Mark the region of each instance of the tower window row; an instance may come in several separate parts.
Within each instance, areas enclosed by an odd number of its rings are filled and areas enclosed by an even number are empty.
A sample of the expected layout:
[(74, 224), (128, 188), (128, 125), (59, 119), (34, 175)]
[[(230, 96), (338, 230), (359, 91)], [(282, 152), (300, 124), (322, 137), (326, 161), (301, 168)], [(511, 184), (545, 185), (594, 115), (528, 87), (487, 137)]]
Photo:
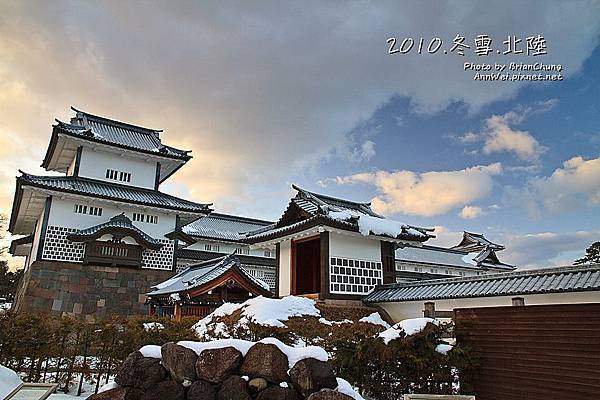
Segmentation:
[(115, 180), (123, 182), (130, 182), (131, 180), (131, 173), (122, 171), (119, 171), (111, 169), (107, 169), (106, 172), (106, 178), (108, 179)]

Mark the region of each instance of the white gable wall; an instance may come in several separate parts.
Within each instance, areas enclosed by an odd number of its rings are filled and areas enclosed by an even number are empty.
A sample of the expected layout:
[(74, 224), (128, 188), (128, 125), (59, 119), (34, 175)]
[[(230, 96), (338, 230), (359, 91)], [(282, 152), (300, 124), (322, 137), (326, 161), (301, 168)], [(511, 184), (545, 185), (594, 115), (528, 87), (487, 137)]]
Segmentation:
[(380, 262), (381, 260), (381, 248), (380, 241), (376, 240), (368, 239), (364, 237), (339, 234), (334, 232), (329, 232), (329, 249), (330, 257), (341, 257)]
[[(156, 162), (131, 157), (131, 155), (125, 153), (121, 156), (111, 153), (83, 147), (79, 169), (79, 176), (132, 186), (154, 189), (156, 174)], [(106, 179), (106, 173), (107, 169), (131, 173), (131, 182), (122, 182), (118, 180)]]

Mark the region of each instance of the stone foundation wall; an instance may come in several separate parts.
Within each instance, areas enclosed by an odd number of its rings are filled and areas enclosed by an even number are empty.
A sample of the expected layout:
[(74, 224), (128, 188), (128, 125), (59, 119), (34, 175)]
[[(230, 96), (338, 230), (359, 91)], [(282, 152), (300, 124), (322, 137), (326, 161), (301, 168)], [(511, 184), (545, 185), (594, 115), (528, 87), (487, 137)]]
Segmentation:
[(17, 312), (38, 312), (60, 316), (71, 315), (91, 320), (100, 319), (114, 315), (128, 316), (148, 313), (148, 308), (144, 303), (150, 287), (167, 279), (174, 275), (173, 271), (96, 266), (62, 262), (36, 261), (30, 266), (23, 279), (14, 307)]

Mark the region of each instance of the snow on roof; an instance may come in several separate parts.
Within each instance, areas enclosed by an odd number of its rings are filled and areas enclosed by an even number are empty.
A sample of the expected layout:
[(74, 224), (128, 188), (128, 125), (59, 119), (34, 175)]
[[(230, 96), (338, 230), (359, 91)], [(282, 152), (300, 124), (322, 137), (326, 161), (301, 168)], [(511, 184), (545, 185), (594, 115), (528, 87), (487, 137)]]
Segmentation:
[(242, 267), (238, 258), (235, 255), (231, 254), (226, 256), (217, 258), (191, 265), (186, 269), (165, 281), (153, 286), (154, 291), (146, 293), (151, 296), (177, 294), (200, 286), (210, 282), (221, 276), (233, 268), (237, 268), (243, 276), (244, 276), (253, 284), (265, 290), (269, 290), (269, 285), (251, 275)]
[(396, 237), (408, 233), (415, 236), (428, 237), (428, 235), (423, 231), (399, 221), (373, 216), (350, 210), (346, 210), (342, 211), (329, 211), (328, 216), (334, 219), (342, 221), (350, 221), (355, 220), (358, 225), (359, 231), (363, 236), (376, 235), (382, 235), (392, 237)]

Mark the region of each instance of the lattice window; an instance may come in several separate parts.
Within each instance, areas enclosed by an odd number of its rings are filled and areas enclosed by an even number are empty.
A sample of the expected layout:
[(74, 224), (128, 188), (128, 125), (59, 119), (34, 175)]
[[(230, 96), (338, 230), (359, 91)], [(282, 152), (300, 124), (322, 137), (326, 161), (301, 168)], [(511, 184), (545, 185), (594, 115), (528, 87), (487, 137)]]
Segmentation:
[(376, 285), (382, 284), (382, 266), (381, 262), (332, 257), (330, 260), (330, 293), (367, 295)]
[(75, 232), (77, 229), (63, 227), (51, 225), (47, 227), (42, 254), (42, 259), (47, 260), (73, 262), (82, 262), (84, 256), (85, 246), (83, 243), (75, 243), (68, 240), (67, 235)]
[(276, 279), (276, 273), (274, 267), (263, 267), (259, 266), (249, 265), (242, 264), (242, 268), (250, 275), (268, 284), (273, 293), (275, 289)]
[(160, 240), (163, 245), (158, 251), (148, 250), (144, 250), (142, 254), (142, 262), (143, 268), (153, 269), (170, 270), (173, 268), (174, 246), (174, 241), (166, 239), (162, 239)]

